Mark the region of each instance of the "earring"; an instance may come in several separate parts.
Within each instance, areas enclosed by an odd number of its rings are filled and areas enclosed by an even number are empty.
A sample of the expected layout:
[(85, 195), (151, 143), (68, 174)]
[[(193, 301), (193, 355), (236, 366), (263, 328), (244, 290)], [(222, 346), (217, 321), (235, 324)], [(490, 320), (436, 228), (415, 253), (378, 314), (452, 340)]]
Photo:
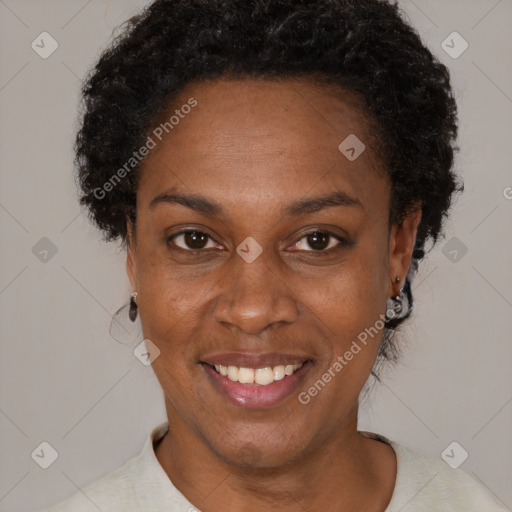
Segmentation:
[[(403, 307), (402, 300), (402, 296), (403, 286), (399, 291), (399, 293), (394, 297), (392, 299), (394, 302), (393, 306), (393, 310), (395, 313), (395, 315), (399, 315), (402, 311)], [(399, 283), (402, 279), (398, 276), (396, 276), (395, 279), (395, 283)]]
[[(388, 304), (386, 313), (386, 317), (390, 320), (399, 317), (403, 309), (402, 296), (403, 286), (399, 292), (396, 296), (388, 297)], [(402, 279), (396, 275), (394, 282), (399, 283)]]
[(129, 316), (129, 317), (132, 322), (136, 322), (135, 321), (137, 317), (137, 310), (138, 310), (136, 302), (137, 294), (137, 292), (133, 292), (130, 297)]
[(394, 297), (393, 298), (394, 303), (393, 306), (393, 310), (395, 313), (395, 315), (399, 315), (402, 311), (403, 307), (402, 298), (402, 294), (403, 288), (401, 288), (398, 294)]

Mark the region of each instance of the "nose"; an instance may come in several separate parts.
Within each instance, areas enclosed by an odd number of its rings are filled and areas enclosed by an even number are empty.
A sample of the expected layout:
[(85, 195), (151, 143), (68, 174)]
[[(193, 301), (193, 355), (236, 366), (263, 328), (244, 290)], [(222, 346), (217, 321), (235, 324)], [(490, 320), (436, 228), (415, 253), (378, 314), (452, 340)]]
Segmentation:
[(236, 255), (232, 268), (222, 281), (220, 291), (215, 301), (214, 312), (215, 321), (248, 334), (257, 335), (268, 329), (292, 323), (296, 320), (300, 312), (299, 307), (293, 297), (293, 291), (285, 281), (285, 277), (280, 275), (278, 265), (272, 265), (262, 254), (255, 261), (248, 263)]

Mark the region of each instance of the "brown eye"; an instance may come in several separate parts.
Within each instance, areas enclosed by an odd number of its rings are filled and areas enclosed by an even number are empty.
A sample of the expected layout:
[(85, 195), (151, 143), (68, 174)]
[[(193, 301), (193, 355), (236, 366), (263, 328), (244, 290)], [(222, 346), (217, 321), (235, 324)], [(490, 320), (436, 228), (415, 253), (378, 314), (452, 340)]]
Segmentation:
[(306, 239), (310, 247), (316, 250), (324, 250), (328, 245), (329, 239), (331, 238), (329, 234), (324, 233), (320, 232), (315, 232), (307, 235)]
[(305, 235), (299, 240), (295, 244), (296, 249), (310, 252), (317, 251), (325, 251), (340, 246), (347, 245), (347, 243), (343, 238), (326, 231), (314, 231)]
[(200, 232), (192, 231), (184, 234), (184, 239), (185, 243), (189, 248), (194, 249), (200, 249), (204, 248), (208, 240), (208, 236)]
[(167, 243), (171, 243), (182, 249), (192, 251), (197, 250), (201, 250), (206, 248), (209, 241), (213, 242), (213, 246), (209, 246), (214, 248), (216, 244), (210, 236), (203, 232), (194, 230), (189, 230), (187, 231), (183, 231), (167, 238)]

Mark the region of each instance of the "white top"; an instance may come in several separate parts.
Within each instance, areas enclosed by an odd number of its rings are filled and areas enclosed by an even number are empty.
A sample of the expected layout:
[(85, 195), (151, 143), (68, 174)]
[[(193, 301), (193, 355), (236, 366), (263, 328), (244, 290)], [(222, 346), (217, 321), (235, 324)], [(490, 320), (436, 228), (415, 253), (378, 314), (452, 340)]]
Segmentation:
[[(124, 466), (108, 474), (88, 485), (64, 502), (48, 511), (50, 512), (133, 512), (199, 512), (173, 484), (158, 461), (154, 452), (153, 446), (168, 430), (168, 422), (164, 422), (154, 428), (148, 437), (140, 454), (126, 462)], [(397, 457), (397, 477), (391, 500), (385, 512), (456, 512), (506, 512), (505, 508), (500, 507), (485, 488), (461, 469), (453, 469), (440, 458), (415, 451), (388, 439), (381, 435), (364, 431), (358, 431), (364, 436), (385, 442), (393, 448)]]

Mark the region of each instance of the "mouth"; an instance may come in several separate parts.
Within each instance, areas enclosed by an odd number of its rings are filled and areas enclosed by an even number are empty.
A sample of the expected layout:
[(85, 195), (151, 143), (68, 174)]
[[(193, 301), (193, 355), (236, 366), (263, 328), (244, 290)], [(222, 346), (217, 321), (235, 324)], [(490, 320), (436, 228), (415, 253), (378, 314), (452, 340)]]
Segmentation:
[(301, 368), (308, 361), (305, 361), (301, 364), (293, 364), (259, 367), (261, 368), (252, 368), (240, 367), (232, 365), (210, 365), (216, 372), (234, 382), (238, 382), (244, 384), (254, 384), (262, 386), (266, 386), (283, 379), (293, 374)]
[[(262, 408), (274, 406), (282, 402), (296, 390), (313, 364), (311, 359), (292, 357), (281, 355), (259, 356), (227, 354), (216, 358), (210, 358), (208, 362), (204, 361), (200, 362), (214, 388), (232, 403), (238, 406), (250, 408)], [(238, 361), (240, 365), (231, 364)]]

